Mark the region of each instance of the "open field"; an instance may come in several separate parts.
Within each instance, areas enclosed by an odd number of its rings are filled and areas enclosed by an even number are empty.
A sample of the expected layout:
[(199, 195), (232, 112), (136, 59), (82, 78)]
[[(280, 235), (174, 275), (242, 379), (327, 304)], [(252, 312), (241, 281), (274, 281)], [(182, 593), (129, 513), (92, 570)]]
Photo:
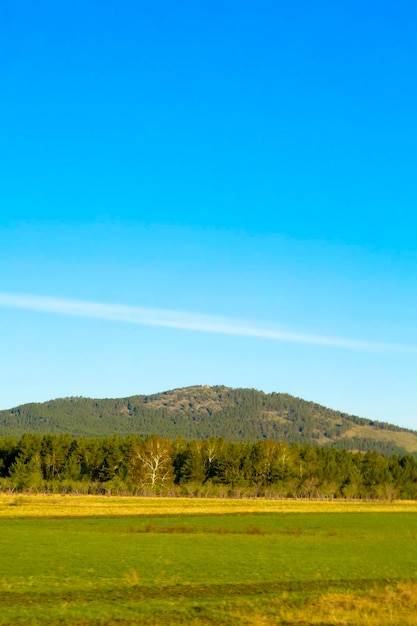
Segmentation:
[(0, 500), (0, 623), (9, 624), (238, 624), (417, 624), (417, 502), (380, 503), (246, 500), (205, 500), (1, 495)]

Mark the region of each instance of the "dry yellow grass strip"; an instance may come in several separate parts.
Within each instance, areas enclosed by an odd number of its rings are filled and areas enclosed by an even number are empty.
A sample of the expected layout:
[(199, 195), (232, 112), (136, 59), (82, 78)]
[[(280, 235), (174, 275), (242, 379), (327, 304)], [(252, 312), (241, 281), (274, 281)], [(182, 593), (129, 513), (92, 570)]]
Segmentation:
[(359, 626), (417, 626), (417, 584), (412, 581), (405, 581), (388, 586), (384, 589), (376, 588), (366, 593), (360, 594), (338, 593), (326, 594), (307, 601), (298, 606), (287, 593), (272, 601), (265, 601), (263, 610), (253, 607), (253, 602), (241, 602), (235, 608), (231, 607), (228, 612), (240, 624), (251, 624), (251, 626), (273, 626), (277, 624), (312, 625)]
[(72, 495), (50, 495), (0, 494), (0, 518), (51, 517), (118, 516), (171, 515), (254, 513), (275, 513), (366, 512), (417, 512), (417, 501), (372, 502), (335, 500), (331, 501), (307, 500), (230, 499), (210, 498), (198, 499), (184, 498), (136, 497)]

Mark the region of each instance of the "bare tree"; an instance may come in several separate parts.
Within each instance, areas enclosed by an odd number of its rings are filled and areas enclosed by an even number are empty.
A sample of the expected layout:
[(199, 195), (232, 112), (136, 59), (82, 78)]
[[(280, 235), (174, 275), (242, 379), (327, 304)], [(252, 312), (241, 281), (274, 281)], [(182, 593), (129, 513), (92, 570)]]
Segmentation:
[(143, 445), (135, 447), (130, 462), (129, 473), (133, 481), (141, 486), (154, 488), (164, 486), (172, 482), (173, 476), (173, 469), (171, 453), (171, 446), (170, 442), (158, 437), (152, 437), (144, 441)]

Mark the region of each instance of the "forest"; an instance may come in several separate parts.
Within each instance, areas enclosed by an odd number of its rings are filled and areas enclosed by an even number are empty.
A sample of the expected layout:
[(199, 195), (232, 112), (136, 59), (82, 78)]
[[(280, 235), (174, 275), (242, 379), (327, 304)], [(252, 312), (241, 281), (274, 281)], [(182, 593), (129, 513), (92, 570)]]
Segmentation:
[(20, 438), (0, 437), (0, 491), (5, 492), (58, 493), (122, 495), (158, 495), (204, 497), (232, 497), (384, 499), (417, 499), (417, 460), (411, 455), (398, 455), (384, 456), (374, 451), (354, 452), (319, 446), (291, 444), (269, 440), (254, 442), (233, 442), (218, 438), (186, 441), (180, 438), (173, 440), (155, 436), (143, 438), (135, 435), (120, 438), (116, 435), (106, 438), (77, 438), (67, 434), (24, 434)]

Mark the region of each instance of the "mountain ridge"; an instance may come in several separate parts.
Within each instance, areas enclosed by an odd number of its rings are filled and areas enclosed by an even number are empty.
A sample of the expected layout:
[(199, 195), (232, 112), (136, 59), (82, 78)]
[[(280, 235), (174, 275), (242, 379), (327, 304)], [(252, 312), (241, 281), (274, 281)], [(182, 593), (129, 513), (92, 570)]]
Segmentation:
[(125, 436), (132, 434), (145, 436), (157, 435), (168, 438), (201, 439), (216, 437), (237, 441), (252, 441), (268, 439), (290, 443), (315, 445), (365, 451), (372, 450), (386, 454), (417, 454), (417, 432), (391, 424), (359, 417), (329, 408), (288, 394), (275, 392), (269, 393), (248, 388), (234, 388), (223, 386), (195, 385), (147, 395), (135, 395), (122, 398), (106, 398), (100, 399), (80, 397), (59, 398), (41, 403), (28, 403), (0, 412), (0, 436), (19, 436), (26, 432), (37, 433), (67, 433), (73, 436), (104, 437), (114, 435)]

